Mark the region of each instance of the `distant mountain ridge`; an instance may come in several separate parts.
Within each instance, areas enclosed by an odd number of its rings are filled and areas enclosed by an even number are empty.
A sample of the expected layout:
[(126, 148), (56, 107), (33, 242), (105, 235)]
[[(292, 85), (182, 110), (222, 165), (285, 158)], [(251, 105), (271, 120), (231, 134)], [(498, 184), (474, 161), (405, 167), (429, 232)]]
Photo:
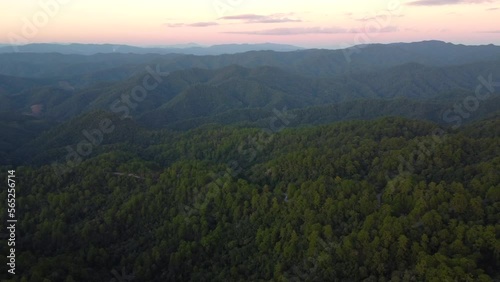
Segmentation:
[[(252, 51), (232, 54), (214, 55), (160, 54), (141, 54), (101, 53), (93, 55), (67, 55), (55, 53), (0, 53), (0, 74), (22, 77), (57, 77), (69, 80), (79, 75), (88, 75), (102, 81), (102, 77), (108, 77), (107, 81), (115, 81), (114, 76), (119, 80), (143, 71), (146, 65), (160, 65), (162, 70), (167, 71), (183, 70), (192, 68), (217, 69), (233, 65), (238, 65), (250, 68), (265, 66), (277, 67), (296, 74), (314, 77), (329, 77), (334, 75), (351, 74), (368, 71), (375, 71), (410, 63), (439, 67), (500, 60), (500, 46), (489, 45), (473, 46), (456, 45), (439, 41), (423, 41), (425, 42), (362, 45), (340, 50), (314, 49), (299, 50), (287, 52), (265, 51)], [(105, 71), (106, 75), (94, 75), (99, 71)]]
[(79, 43), (65, 44), (35, 43), (19, 46), (4, 46), (0, 45), (0, 53), (14, 53), (18, 52), (25, 53), (55, 53), (81, 55), (89, 55), (113, 53), (121, 53), (126, 54), (130, 53), (137, 54), (169, 54), (173, 53), (178, 54), (207, 55), (215, 55), (241, 53), (251, 51), (267, 50), (272, 51), (285, 52), (299, 50), (304, 48), (290, 45), (269, 43), (255, 44), (225, 44), (209, 46), (196, 46), (193, 44), (168, 46), (162, 47), (140, 47), (127, 45), (111, 44), (77, 44)]
[[(499, 113), (500, 91), (491, 87), (481, 90), (491, 92), (487, 102), (477, 99), (477, 105), (463, 103), (474, 101), (475, 91), (483, 81), (497, 81), (500, 73), (500, 47), (491, 45), (467, 46), (435, 41), (424, 42), (362, 45), (342, 50), (309, 49), (288, 52), (258, 51), (222, 55), (144, 54), (103, 53), (91, 55), (48, 53), (0, 53), (0, 124), (0, 129), (7, 133), (0, 141), (0, 146), (6, 152), (15, 148), (22, 148), (31, 141), (41, 144), (41, 139), (34, 140), (58, 124), (64, 127), (54, 128), (55, 132), (63, 128), (69, 133), (64, 136), (79, 135), (78, 126), (67, 126), (69, 121), (101, 111), (122, 117), (126, 114), (140, 127), (159, 129), (186, 130), (212, 124), (264, 126), (272, 121), (276, 110), (289, 112), (298, 118), (288, 126), (304, 126), (353, 119), (372, 119), (384, 116), (399, 116), (428, 120), (447, 126), (463, 124)], [(154, 88), (148, 89), (146, 99), (125, 107), (126, 99), (135, 87), (144, 83), (144, 77), (148, 75), (147, 66), (165, 75)], [(464, 114), (455, 109), (456, 105), (472, 109)], [(42, 137), (50, 141), (56, 133), (50, 133)], [(5, 153), (0, 156), (11, 158)]]

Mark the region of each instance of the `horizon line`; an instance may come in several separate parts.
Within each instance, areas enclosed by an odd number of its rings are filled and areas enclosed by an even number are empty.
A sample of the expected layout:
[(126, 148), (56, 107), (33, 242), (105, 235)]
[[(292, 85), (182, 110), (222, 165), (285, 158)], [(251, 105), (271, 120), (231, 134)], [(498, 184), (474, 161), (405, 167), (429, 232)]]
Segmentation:
[(374, 42), (362, 44), (356, 44), (341, 46), (329, 46), (331, 47), (324, 46), (308, 47), (297, 44), (293, 44), (269, 42), (260, 42), (256, 43), (248, 42), (236, 42), (215, 44), (207, 45), (194, 42), (166, 44), (150, 45), (138, 45), (126, 43), (111, 43), (113, 42), (101, 43), (75, 42), (35, 42), (24, 44), (16, 44), (0, 42), (0, 48), (4, 47), (13, 46), (20, 47), (34, 45), (59, 45), (63, 46), (74, 45), (97, 45), (101, 46), (108, 45), (123, 46), (147, 49), (148, 48), (171, 49), (205, 48), (228, 45), (263, 45), (268, 44), (295, 47), (303, 49), (327, 49), (336, 50), (350, 48), (355, 46), (378, 45), (403, 44), (409, 44), (429, 42), (439, 42), (447, 44), (467, 46), (500, 46), (494, 43), (476, 44), (467, 44), (436, 39), (427, 39), (429, 40), (411, 41), (403, 41), (381, 42)]

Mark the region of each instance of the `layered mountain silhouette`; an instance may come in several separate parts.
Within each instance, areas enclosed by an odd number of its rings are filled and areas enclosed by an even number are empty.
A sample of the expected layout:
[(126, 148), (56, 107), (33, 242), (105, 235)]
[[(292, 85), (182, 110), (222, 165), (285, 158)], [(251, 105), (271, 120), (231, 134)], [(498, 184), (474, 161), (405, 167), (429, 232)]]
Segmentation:
[[(187, 130), (211, 123), (259, 126), (268, 123), (276, 111), (286, 111), (298, 118), (290, 122), (291, 127), (353, 119), (370, 119), (386, 116), (400, 116), (429, 120), (449, 126), (469, 122), (498, 113), (499, 92), (491, 84), (500, 70), (500, 47), (491, 45), (483, 46), (466, 46), (434, 41), (425, 42), (363, 45), (341, 50), (299, 50), (287, 52), (259, 51), (213, 56), (202, 56), (175, 54), (139, 54), (111, 52), (89, 55), (53, 53), (50, 45), (25, 46), (29, 50), (36, 49), (36, 53), (26, 52), (0, 54), (0, 114), (9, 118), (0, 120), (0, 126), (12, 134), (1, 141), (6, 151), (16, 145), (36, 146), (43, 143), (51, 144), (56, 132), (69, 131), (67, 135), (79, 135), (78, 126), (66, 126), (67, 123), (97, 112), (107, 112), (116, 116), (133, 120), (138, 126), (153, 129)], [(157, 70), (162, 77), (136, 101), (132, 97), (132, 91), (143, 84), (145, 79)], [(75, 52), (70, 47), (92, 50), (104, 50), (108, 45), (57, 45), (68, 52)], [(474, 113), (457, 113), (459, 107), (474, 108)], [(40, 134), (58, 124), (50, 134)], [(481, 87), (480, 99), (476, 97)]]

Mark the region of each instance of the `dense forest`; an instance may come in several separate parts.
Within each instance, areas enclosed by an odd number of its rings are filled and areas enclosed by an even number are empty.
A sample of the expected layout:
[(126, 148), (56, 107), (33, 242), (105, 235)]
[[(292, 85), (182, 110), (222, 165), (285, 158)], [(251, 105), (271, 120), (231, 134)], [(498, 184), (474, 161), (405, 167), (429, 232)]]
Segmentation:
[[(495, 75), (500, 73), (500, 46), (467, 46), (431, 41), (408, 44), (366, 45), (357, 50), (299, 50), (291, 52), (256, 51), (212, 56), (157, 54), (91, 53), (110, 46), (90, 46), (90, 55), (47, 53), (0, 53), (0, 175), (9, 186), (15, 178), (16, 248), (16, 276), (1, 272), (1, 281), (407, 281), (500, 281), (500, 85)], [(9, 263), (9, 205), (0, 209), (1, 265)], [(8, 200), (8, 189), (1, 189), (0, 196)]]
[(500, 278), (500, 157), (499, 120), (495, 118), (481, 121), (456, 131), (443, 131), (433, 123), (397, 118), (384, 118), (374, 121), (355, 121), (278, 131), (213, 125), (181, 133), (169, 131), (142, 131), (142, 138), (134, 138), (123, 142), (103, 145), (103, 152), (62, 173), (55, 173), (52, 166), (18, 167), (19, 238), (19, 281), (108, 281), (113, 278), (113, 270), (133, 276), (139, 281), (237, 281), (241, 280), (288, 281), (318, 281), (341, 280), (376, 281), (489, 281)]

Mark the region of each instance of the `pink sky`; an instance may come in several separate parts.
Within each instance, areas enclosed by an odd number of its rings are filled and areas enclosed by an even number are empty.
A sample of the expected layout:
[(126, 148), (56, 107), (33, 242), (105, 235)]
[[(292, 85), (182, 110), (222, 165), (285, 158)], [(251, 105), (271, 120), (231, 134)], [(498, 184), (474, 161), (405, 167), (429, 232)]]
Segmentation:
[(409, 42), (433, 39), (466, 44), (500, 44), (500, 1), (490, 0), (422, 0), (402, 1), (398, 0), (344, 1), (311, 0), (307, 1), (289, 0), (205, 0), (166, 1), (152, 0), (134, 1), (130, 0), (84, 1), (67, 0), (9, 1), (0, 1), (0, 10), (9, 12), (0, 16), (0, 43), (11, 44), (21, 44), (47, 42), (109, 43), (139, 45), (167, 45), (194, 42), (206, 45), (226, 43), (255, 43), (268, 42), (292, 44), (307, 47), (339, 47), (367, 43)]

